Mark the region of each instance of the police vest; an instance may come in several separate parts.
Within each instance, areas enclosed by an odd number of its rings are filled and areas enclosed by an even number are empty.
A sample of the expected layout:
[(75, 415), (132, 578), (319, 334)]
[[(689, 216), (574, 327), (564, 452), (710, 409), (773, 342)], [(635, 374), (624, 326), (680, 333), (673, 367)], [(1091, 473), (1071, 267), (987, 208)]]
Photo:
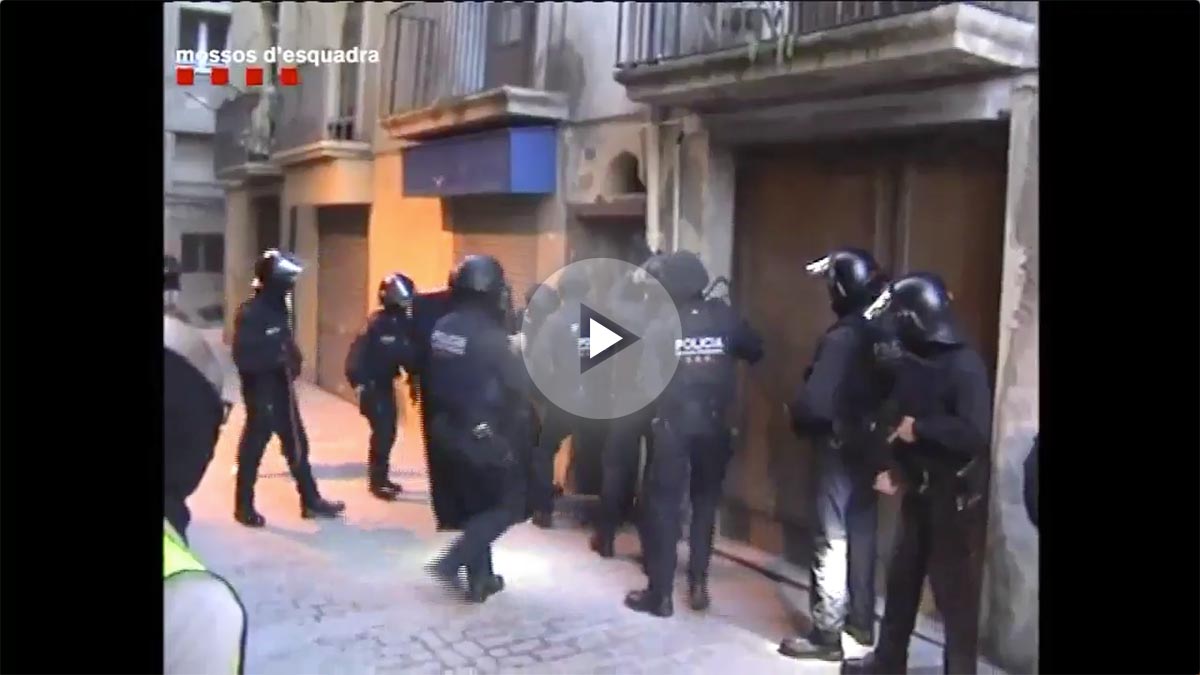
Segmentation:
[(208, 570), (195, 556), (168, 522), (164, 519), (163, 532), (163, 577), (164, 583), (177, 575), (187, 572), (200, 572), (208, 575), (225, 585), (241, 609), (243, 626), (241, 645), (237, 653), (231, 656), (231, 672), (241, 675), (243, 664), (243, 654), (245, 646), (247, 619), (246, 612), (240, 598), (226, 580)]
[(733, 359), (729, 351), (730, 325), (727, 307), (717, 301), (709, 301), (684, 308), (680, 311), (681, 337), (675, 340), (675, 354), (678, 359), (678, 384), (689, 389), (701, 388), (713, 393), (732, 390), (735, 371)]

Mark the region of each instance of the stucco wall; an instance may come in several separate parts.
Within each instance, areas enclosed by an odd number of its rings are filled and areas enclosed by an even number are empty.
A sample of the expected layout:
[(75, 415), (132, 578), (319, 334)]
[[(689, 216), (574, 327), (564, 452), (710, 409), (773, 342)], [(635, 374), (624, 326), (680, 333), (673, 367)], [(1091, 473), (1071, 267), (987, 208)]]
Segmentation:
[(984, 653), (1012, 672), (1037, 672), (1038, 622), (1039, 557), (1037, 532), (1030, 522), (1023, 503), (1023, 464), (1039, 426), (1039, 397), (1038, 172), (1039, 148), (1038, 79), (1035, 74), (1019, 81), (1013, 92), (1010, 137), (1008, 193), (994, 428), (992, 489), (989, 522), (989, 551), (983, 622)]
[(619, 2), (588, 2), (574, 3), (554, 2), (539, 4), (538, 41), (535, 59), (537, 70), (543, 73), (545, 89), (566, 93), (572, 120), (587, 120), (637, 113), (641, 107), (627, 98), (624, 87), (612, 79), (615, 57)]

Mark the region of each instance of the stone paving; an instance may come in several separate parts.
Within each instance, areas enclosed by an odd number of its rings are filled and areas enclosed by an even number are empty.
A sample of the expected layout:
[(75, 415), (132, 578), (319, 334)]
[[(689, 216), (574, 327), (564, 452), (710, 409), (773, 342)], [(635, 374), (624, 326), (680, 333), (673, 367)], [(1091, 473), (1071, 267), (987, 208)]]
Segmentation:
[[(483, 605), (470, 606), (448, 596), (424, 576), (421, 566), (454, 535), (435, 532), (420, 467), (411, 462), (420, 455), (411, 446), (399, 451), (393, 477), (409, 491), (401, 502), (384, 503), (367, 495), (365, 481), (366, 424), (352, 406), (316, 388), (301, 385), (299, 395), (312, 446), (313, 462), (324, 495), (348, 502), (345, 520), (308, 522), (299, 517), (296, 494), (275, 440), (268, 449), (258, 484), (258, 507), (269, 523), (263, 530), (249, 530), (232, 522), (233, 458), (244, 415), (236, 406), (205, 480), (190, 503), (194, 514), (189, 536), (202, 557), (238, 589), (250, 616), (247, 673), (697, 673), (836, 673), (837, 664), (793, 662), (774, 653), (779, 639), (793, 631), (795, 594), (758, 573), (722, 558), (714, 559), (711, 578), (714, 607), (704, 614), (689, 610), (680, 592), (674, 618), (664, 620), (631, 612), (621, 604), (626, 591), (643, 586), (644, 579), (629, 557), (638, 547), (628, 532), (618, 540), (618, 558), (604, 561), (588, 551), (585, 532), (575, 527), (543, 531), (523, 523), (502, 537), (495, 554), (496, 571), (505, 577), (507, 588)], [(939, 672), (940, 648), (914, 640), (913, 672)]]

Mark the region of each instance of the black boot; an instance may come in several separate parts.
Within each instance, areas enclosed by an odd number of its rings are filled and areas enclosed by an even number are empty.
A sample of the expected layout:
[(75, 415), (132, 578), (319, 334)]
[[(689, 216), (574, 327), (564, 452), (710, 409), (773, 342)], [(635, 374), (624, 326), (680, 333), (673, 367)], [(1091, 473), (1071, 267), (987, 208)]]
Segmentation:
[(625, 599), (625, 606), (636, 611), (650, 614), (663, 618), (673, 616), (673, 602), (671, 596), (660, 597), (648, 590), (640, 590), (628, 593)]
[(778, 650), (781, 654), (792, 658), (803, 659), (812, 659), (835, 662), (842, 660), (844, 655), (841, 645), (840, 633), (830, 636), (814, 630), (807, 636), (795, 636), (782, 641)]
[(614, 537), (597, 532), (592, 535), (590, 542), (590, 548), (602, 558), (613, 558), (615, 553)]
[(710, 606), (711, 600), (707, 586), (707, 578), (701, 577), (697, 579), (689, 582), (689, 603), (691, 608), (696, 611), (704, 611)]
[(440, 588), (452, 594), (461, 596), (463, 590), (460, 581), (458, 568), (452, 566), (443, 559), (436, 559), (425, 564), (425, 570)]
[(255, 528), (260, 528), (265, 526), (265, 518), (254, 509), (254, 500), (252, 491), (248, 495), (245, 490), (238, 490), (239, 493), (235, 499), (235, 504), (234, 517), (236, 521), (245, 526)]
[(386, 475), (382, 476), (376, 475), (369, 477), (368, 486), (369, 492), (377, 498), (386, 501), (396, 501), (403, 488), (387, 479)]
[(842, 630), (860, 645), (866, 647), (872, 647), (874, 644), (874, 627), (873, 622), (862, 624), (847, 622)]
[(308, 519), (321, 518), (333, 518), (338, 516), (345, 510), (345, 503), (338, 501), (328, 501), (319, 497), (315, 499), (302, 504), (301, 511), (302, 518)]
[(503, 590), (505, 586), (503, 577), (499, 575), (490, 575), (483, 580), (478, 582), (473, 581), (470, 585), (467, 597), (468, 601), (474, 603), (480, 603), (484, 602), (491, 596)]

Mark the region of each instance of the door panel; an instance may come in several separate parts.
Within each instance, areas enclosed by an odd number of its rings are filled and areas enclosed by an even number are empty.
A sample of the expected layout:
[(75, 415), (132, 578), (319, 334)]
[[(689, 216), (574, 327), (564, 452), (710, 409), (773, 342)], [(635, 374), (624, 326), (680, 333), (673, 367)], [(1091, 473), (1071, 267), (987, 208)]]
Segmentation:
[(836, 246), (857, 246), (870, 250), (875, 247), (882, 202), (888, 198), (878, 162), (869, 158), (844, 160), (847, 155), (817, 147), (798, 149), (789, 156), (747, 158), (739, 164), (737, 191), (737, 294), (740, 310), (765, 337), (766, 360), (755, 368), (755, 376), (744, 378), (741, 429), (742, 448), (731, 470), (730, 492), (751, 508), (804, 526), (811, 508), (808, 502), (809, 450), (795, 439), (783, 407), (802, 380), (819, 338), (834, 318), (829, 308), (826, 287), (805, 275), (804, 265)]
[(904, 206), (901, 213), (905, 244), (903, 253), (905, 271), (935, 271), (942, 276), (953, 295), (957, 315), (974, 348), (979, 350), (989, 368), (989, 374), (994, 375), (998, 335), (999, 296), (1001, 283), (1007, 170), (1005, 149), (1002, 143), (983, 142), (926, 152), (912, 157), (907, 164), (903, 192)]
[(530, 2), (494, 2), (487, 4), (487, 54), (485, 68), (485, 88), (489, 89), (503, 86), (532, 87), (532, 65), (535, 23), (537, 4)]
[(319, 241), (317, 286), (318, 297), (317, 384), (351, 403), (356, 397), (344, 375), (344, 364), (351, 343), (365, 323), (369, 288), (368, 273), (367, 225), (369, 218), (369, 206), (363, 205), (318, 207), (317, 214)]

